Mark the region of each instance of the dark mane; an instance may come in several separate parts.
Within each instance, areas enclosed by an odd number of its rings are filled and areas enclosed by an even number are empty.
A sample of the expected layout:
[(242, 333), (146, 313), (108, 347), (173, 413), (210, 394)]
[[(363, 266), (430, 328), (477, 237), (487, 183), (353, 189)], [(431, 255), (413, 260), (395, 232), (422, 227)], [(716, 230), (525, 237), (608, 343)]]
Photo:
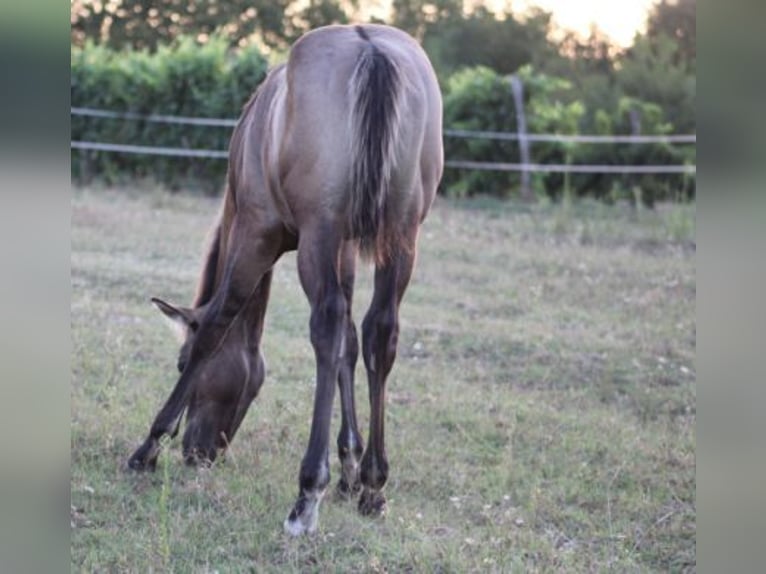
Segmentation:
[(195, 308), (204, 305), (210, 301), (215, 291), (218, 266), (221, 244), (221, 223), (216, 228), (214, 238), (210, 245), (201, 277), (197, 288), (197, 292), (194, 303)]

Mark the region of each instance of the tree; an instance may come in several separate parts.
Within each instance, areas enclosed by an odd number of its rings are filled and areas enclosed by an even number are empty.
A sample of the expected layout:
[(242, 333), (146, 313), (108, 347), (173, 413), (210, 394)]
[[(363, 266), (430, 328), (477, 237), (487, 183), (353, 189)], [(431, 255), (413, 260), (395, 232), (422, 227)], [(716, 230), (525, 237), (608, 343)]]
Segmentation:
[(574, 32), (566, 32), (558, 46), (559, 52), (558, 57), (550, 58), (540, 64), (539, 69), (549, 74), (567, 79), (574, 88), (564, 96), (568, 101), (579, 100), (585, 104), (585, 113), (582, 118), (580, 128), (583, 133), (596, 133), (596, 111), (601, 110), (610, 110), (615, 108), (620, 95), (616, 82), (615, 57), (617, 50), (607, 35), (594, 26), (586, 38)]
[(421, 42), (428, 26), (447, 21), (458, 20), (462, 17), (463, 9), (463, 0), (393, 0), (392, 9), (391, 24), (407, 32)]
[(304, 9), (300, 11), (298, 18), (293, 20), (293, 38), (290, 40), (296, 39), (303, 33), (312, 29), (332, 24), (344, 24), (348, 23), (348, 16), (337, 0), (309, 0), (309, 4)]
[(685, 65), (676, 63), (677, 45), (675, 41), (663, 33), (655, 37), (647, 36), (638, 36), (633, 45), (619, 60), (619, 68), (616, 75), (618, 86), (625, 95), (657, 104), (664, 110), (666, 119), (670, 121), (677, 132), (694, 132), (696, 126), (695, 113), (696, 77)]
[(677, 65), (685, 64), (693, 70), (696, 66), (696, 0), (662, 0), (655, 5), (650, 13), (647, 24), (647, 35), (654, 39), (662, 35), (666, 36), (674, 41), (677, 47), (675, 61)]
[(485, 66), (502, 75), (511, 74), (524, 64), (534, 64), (555, 57), (556, 48), (548, 39), (552, 14), (538, 9), (531, 11), (522, 19), (508, 13), (499, 16), (484, 7), (480, 7), (467, 16), (453, 17), (426, 26), (423, 43), (441, 77), (465, 67)]
[(181, 34), (195, 36), (202, 42), (219, 30), (234, 45), (258, 32), (266, 45), (277, 46), (284, 44), (285, 34), (285, 12), (292, 0), (230, 0), (223, 2), (212, 0), (120, 0), (109, 2), (96, 2), (85, 0), (71, 0), (71, 40), (74, 45), (82, 46), (86, 39), (118, 49), (125, 47), (155, 51), (159, 45), (168, 44)]

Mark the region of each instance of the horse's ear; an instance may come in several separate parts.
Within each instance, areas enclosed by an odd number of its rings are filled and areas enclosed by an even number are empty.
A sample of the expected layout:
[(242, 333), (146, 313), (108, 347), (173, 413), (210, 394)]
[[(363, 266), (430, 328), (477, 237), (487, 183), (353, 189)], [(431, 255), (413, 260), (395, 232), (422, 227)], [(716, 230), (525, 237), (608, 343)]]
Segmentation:
[(197, 319), (193, 309), (174, 306), (158, 298), (154, 297), (150, 300), (165, 316), (173, 322), (174, 326), (179, 326), (196, 330), (197, 324)]

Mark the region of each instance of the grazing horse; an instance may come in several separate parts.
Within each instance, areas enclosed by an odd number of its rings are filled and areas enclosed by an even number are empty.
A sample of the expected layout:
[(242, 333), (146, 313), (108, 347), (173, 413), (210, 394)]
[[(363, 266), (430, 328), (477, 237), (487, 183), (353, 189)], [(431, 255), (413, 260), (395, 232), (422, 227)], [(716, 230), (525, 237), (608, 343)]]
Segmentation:
[[(342, 420), (337, 442), (342, 471), (338, 489), (350, 495), (361, 490), (358, 509), (364, 514), (379, 514), (385, 510), (384, 486), (389, 475), (384, 438), (385, 385), (396, 355), (399, 326), (399, 307), (413, 271), (419, 227), (433, 202), (443, 169), (440, 91), (431, 65), (419, 45), (403, 32), (385, 26), (328, 26), (306, 34), (293, 46), (287, 63), (272, 70), (246, 106), (231, 139), (226, 195), (193, 307), (185, 310), (155, 299), (161, 311), (185, 325), (187, 336), (179, 357), (180, 378), (150, 428), (149, 436), (128, 460), (131, 469), (154, 468), (163, 435), (176, 435), (184, 409), (188, 409), (183, 453), (187, 461), (213, 460), (232, 438), (264, 378), (264, 365), (259, 349), (273, 266), (283, 252), (296, 249), (300, 283), (310, 303), (310, 337), (316, 360), (316, 385), (310, 439), (300, 467), (297, 499), (283, 526), (294, 536), (316, 530), (319, 505), (330, 480), (329, 461), (330, 423), (336, 380), (340, 389)], [(374, 294), (362, 326), (362, 353), (369, 383), (370, 417), (367, 449), (357, 428), (354, 398), (354, 372), (360, 345), (351, 312), (356, 260), (358, 255), (375, 264)]]

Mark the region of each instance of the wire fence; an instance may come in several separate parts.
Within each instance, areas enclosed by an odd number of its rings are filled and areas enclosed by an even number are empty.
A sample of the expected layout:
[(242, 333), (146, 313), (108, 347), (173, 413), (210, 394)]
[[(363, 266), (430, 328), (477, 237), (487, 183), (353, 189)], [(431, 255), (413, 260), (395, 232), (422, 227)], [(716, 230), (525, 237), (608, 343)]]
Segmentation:
[[(444, 167), (457, 169), (551, 173), (658, 174), (696, 174), (696, 165), (598, 165), (483, 162), (446, 159)], [(491, 131), (475, 131), (449, 128), (443, 130), (444, 137), (515, 141), (587, 144), (633, 144), (696, 144), (696, 134), (648, 135), (601, 135), (525, 134)], [(217, 150), (137, 145), (71, 140), (71, 149), (118, 153), (220, 159), (228, 159), (228, 150)], [(71, 114), (75, 116), (211, 127), (234, 127), (237, 119), (192, 117), (124, 112), (78, 107), (71, 107)]]

